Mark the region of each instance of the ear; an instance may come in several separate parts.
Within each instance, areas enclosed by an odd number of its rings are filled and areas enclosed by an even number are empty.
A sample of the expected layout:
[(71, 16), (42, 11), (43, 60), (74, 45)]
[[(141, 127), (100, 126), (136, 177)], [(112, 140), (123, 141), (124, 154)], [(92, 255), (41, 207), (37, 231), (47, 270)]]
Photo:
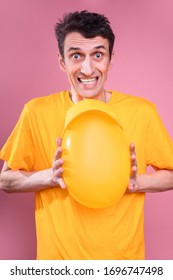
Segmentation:
[(57, 53), (58, 57), (58, 61), (60, 68), (62, 71), (66, 71), (65, 67), (65, 63), (63, 58), (59, 52)]

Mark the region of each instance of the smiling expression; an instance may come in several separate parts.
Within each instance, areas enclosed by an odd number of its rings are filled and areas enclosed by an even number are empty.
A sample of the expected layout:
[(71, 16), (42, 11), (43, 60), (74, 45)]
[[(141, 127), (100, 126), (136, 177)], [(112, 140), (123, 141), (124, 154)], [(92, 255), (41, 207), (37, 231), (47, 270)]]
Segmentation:
[(71, 93), (73, 98), (73, 102), (77, 102), (83, 99), (88, 98), (103, 100), (104, 88), (105, 83), (107, 78), (107, 74), (110, 68), (112, 59), (109, 53), (109, 45), (108, 40), (104, 38), (99, 36), (92, 38), (84, 38), (81, 34), (76, 32), (72, 32), (67, 35), (64, 44), (64, 57), (63, 59), (59, 53), (59, 63), (62, 70), (66, 72), (69, 81), (71, 86)]

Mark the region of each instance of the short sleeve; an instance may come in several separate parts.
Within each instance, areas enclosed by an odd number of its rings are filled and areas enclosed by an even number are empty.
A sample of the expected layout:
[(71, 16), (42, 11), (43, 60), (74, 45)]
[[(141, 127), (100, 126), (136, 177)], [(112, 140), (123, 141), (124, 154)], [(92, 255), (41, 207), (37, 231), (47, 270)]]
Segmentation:
[(147, 165), (149, 165), (156, 169), (173, 169), (173, 142), (168, 133), (156, 109), (155, 105), (153, 105), (152, 108), (149, 120), (147, 135), (146, 146), (146, 159)]
[(10, 168), (14, 170), (19, 170), (31, 171), (33, 170), (34, 162), (34, 148), (30, 126), (30, 119), (28, 109), (26, 104), (16, 125), (13, 130), (0, 152), (0, 158), (3, 160), (8, 162), (9, 169)]

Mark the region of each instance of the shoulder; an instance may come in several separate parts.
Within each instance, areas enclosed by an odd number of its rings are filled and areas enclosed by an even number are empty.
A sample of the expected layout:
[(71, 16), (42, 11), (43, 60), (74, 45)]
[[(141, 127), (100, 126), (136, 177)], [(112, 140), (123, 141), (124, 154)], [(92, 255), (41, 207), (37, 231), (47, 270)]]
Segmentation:
[(156, 108), (155, 104), (148, 100), (142, 97), (136, 96), (129, 94), (123, 93), (116, 91), (112, 91), (112, 98), (111, 103), (118, 106), (122, 106), (127, 109), (128, 108), (132, 110), (137, 110), (137, 111), (141, 110), (154, 111), (152, 110)]
[(64, 113), (70, 105), (68, 91), (60, 91), (62, 92), (55, 93), (45, 96), (39, 97), (32, 99), (25, 104), (23, 111), (24, 114), (29, 116), (32, 117), (36, 116), (40, 118), (43, 117), (45, 120), (46, 116), (48, 116), (56, 114)]
[(25, 108), (26, 107), (30, 110), (37, 110), (46, 108), (50, 110), (51, 106), (52, 108), (56, 106), (57, 107), (58, 105), (61, 106), (61, 104), (67, 101), (67, 91), (60, 91), (62, 92), (55, 93), (45, 96), (34, 98), (29, 101), (25, 104)]

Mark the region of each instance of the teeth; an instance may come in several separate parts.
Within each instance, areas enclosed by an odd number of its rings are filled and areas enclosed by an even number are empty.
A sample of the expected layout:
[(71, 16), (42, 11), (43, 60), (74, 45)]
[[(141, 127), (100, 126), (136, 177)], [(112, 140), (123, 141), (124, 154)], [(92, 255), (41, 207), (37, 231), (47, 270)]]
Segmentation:
[(91, 78), (93, 79), (80, 79), (81, 82), (85, 84), (91, 84), (95, 82), (96, 80), (96, 78)]

